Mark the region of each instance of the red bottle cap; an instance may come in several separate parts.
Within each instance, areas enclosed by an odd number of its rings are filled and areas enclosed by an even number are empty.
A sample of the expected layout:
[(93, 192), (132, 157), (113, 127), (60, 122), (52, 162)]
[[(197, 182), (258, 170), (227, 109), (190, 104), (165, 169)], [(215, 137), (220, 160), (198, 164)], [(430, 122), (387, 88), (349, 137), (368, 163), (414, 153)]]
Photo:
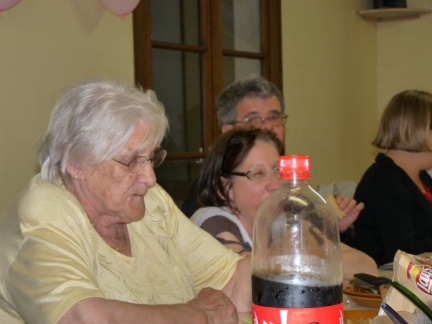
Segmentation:
[(309, 156), (305, 155), (289, 155), (285, 156), (281, 156), (279, 159), (279, 170), (281, 179), (298, 180), (302, 180), (309, 179), (310, 175), (310, 160)]

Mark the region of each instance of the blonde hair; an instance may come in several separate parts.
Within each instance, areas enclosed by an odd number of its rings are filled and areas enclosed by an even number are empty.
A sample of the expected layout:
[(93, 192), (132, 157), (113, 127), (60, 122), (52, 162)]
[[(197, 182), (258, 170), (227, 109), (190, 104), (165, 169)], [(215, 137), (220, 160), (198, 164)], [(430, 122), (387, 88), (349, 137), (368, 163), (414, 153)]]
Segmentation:
[(408, 90), (396, 94), (390, 101), (382, 114), (377, 134), (372, 143), (374, 146), (385, 149), (394, 149), (415, 152), (432, 151), (428, 138), (432, 123), (432, 94), (424, 91), (412, 90)]

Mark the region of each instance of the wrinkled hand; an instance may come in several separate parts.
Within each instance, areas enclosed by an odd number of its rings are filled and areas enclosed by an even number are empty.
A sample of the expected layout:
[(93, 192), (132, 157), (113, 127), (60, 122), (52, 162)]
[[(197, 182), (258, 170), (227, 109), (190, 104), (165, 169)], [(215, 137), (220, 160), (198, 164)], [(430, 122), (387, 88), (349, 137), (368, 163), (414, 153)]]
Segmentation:
[(339, 228), (340, 232), (344, 232), (348, 229), (350, 225), (354, 223), (360, 213), (364, 208), (364, 204), (362, 203), (357, 204), (356, 200), (346, 197), (341, 196), (337, 196), (335, 199), (339, 209), (343, 211), (345, 215), (339, 221)]
[(205, 288), (201, 290), (196, 298), (187, 303), (190, 306), (205, 314), (207, 320), (206, 323), (212, 324), (217, 323), (238, 324), (238, 318), (237, 311), (235, 305), (231, 301), (222, 291), (209, 288)]

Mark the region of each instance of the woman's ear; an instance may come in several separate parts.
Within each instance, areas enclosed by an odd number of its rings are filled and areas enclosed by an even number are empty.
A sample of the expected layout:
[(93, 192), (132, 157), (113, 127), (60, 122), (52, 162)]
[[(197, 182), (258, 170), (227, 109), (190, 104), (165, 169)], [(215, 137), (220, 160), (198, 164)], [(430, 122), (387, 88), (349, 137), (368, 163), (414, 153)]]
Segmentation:
[[(66, 172), (69, 176), (70, 178), (74, 179), (78, 179), (80, 174), (81, 169), (80, 166), (74, 163), (71, 162), (66, 165)], [(66, 144), (64, 147), (63, 151), (63, 155), (66, 156), (68, 155), (71, 145), (70, 144)]]
[(230, 201), (234, 201), (233, 198), (233, 192), (232, 188), (231, 177), (221, 177), (222, 185), (223, 183), (223, 188), (228, 191), (227, 194), (228, 198), (229, 196)]
[(70, 177), (74, 179), (78, 179), (80, 175), (81, 170), (80, 169), (80, 168), (71, 163), (68, 163), (66, 167), (66, 172)]

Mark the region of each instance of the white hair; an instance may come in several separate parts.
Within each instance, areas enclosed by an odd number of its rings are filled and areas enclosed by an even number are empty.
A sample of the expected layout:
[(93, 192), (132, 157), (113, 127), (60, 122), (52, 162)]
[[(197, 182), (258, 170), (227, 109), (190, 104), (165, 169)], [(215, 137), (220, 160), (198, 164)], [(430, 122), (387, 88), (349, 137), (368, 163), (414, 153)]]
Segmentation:
[(146, 137), (138, 149), (145, 148), (155, 149), (160, 145), (168, 129), (168, 122), (163, 105), (158, 101), (154, 92), (150, 90), (144, 91), (105, 79), (90, 79), (68, 88), (59, 98), (52, 111), (49, 124), (43, 139), (39, 154), (39, 163), (41, 167), (41, 178), (46, 181), (52, 181), (66, 172), (67, 163), (73, 162), (82, 165), (96, 164), (112, 158), (120, 152), (134, 131), (139, 120), (143, 120), (146, 128)]

